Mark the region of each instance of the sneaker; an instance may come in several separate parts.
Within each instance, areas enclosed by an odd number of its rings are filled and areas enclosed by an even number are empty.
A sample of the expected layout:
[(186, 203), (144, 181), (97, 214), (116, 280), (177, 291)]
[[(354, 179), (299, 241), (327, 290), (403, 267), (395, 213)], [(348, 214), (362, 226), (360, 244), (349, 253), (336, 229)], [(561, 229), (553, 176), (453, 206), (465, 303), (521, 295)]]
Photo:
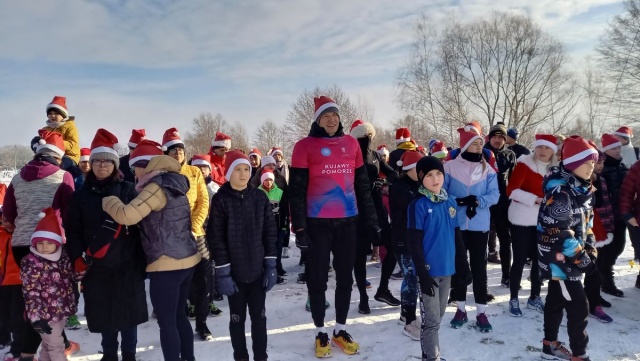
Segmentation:
[(64, 352), (65, 356), (70, 356), (75, 354), (79, 352), (80, 350), (80, 345), (77, 343), (73, 341), (69, 340), (69, 347), (65, 348)]
[(464, 312), (459, 309), (457, 309), (456, 313), (450, 324), (452, 328), (457, 329), (463, 326), (463, 324), (468, 322), (468, 319), (466, 311)]
[(527, 302), (527, 308), (530, 309), (535, 310), (541, 313), (544, 313), (544, 303), (540, 296), (537, 296), (532, 299), (530, 297)]
[(297, 283), (302, 284), (306, 284), (306, 277), (305, 273), (299, 273), (297, 279)]
[(509, 312), (511, 316), (516, 317), (522, 317), (523, 315), (520, 309), (519, 304), (519, 300), (516, 298), (509, 300)]
[(501, 281), (501, 285), (507, 288), (511, 287), (510, 286), (510, 279), (508, 278), (502, 278)]
[(606, 293), (613, 296), (622, 298), (623, 296), (624, 298), (624, 292), (616, 287), (615, 283), (612, 283), (608, 285), (602, 285), (602, 289), (601, 287), (602, 292)]
[(195, 311), (195, 305), (187, 305), (186, 312), (187, 315), (190, 320), (195, 320), (196, 316)]
[(365, 286), (367, 289), (371, 289), (372, 287), (372, 285), (370, 281), (366, 280), (365, 281)]
[(401, 302), (393, 296), (389, 290), (388, 289), (384, 290), (382, 290), (378, 289), (374, 298), (377, 301), (385, 303), (391, 306), (400, 306)]
[(600, 298), (600, 304), (602, 307), (609, 308), (613, 305), (612, 304), (601, 297)]
[(277, 279), (276, 284), (281, 285), (286, 283), (286, 281), (283, 277), (279, 276), (277, 276)]
[(590, 312), (590, 316), (598, 320), (603, 323), (610, 323), (614, 320), (613, 319), (603, 311), (601, 306), (596, 306), (594, 311)]
[(414, 320), (414, 321), (404, 327), (402, 333), (410, 338), (415, 341), (420, 341), (421, 334), (421, 330), (420, 326), (417, 321), (418, 320)]
[(545, 360), (571, 360), (573, 354), (565, 347), (563, 342), (555, 341), (551, 341), (543, 340), (543, 347), (541, 357)]
[(496, 252), (492, 252), (488, 254), (487, 261), (491, 263), (497, 264), (501, 264), (501, 260), (500, 259), (497, 250)]
[(221, 315), (223, 311), (218, 308), (212, 301), (209, 305), (209, 314), (214, 317), (217, 317)]
[(368, 302), (368, 297), (366, 298), (362, 298), (361, 296), (360, 301), (358, 307), (358, 312), (361, 314), (370, 314), (371, 312)]
[[(309, 312), (311, 312), (310, 302), (310, 298), (308, 296), (307, 301), (305, 306), (305, 310)], [(330, 306), (329, 302), (325, 300), (325, 309), (329, 309), (330, 307)]]
[(327, 358), (331, 357), (331, 347), (329, 341), (328, 334), (323, 332), (319, 332), (315, 339), (315, 356), (318, 358)]
[(210, 331), (205, 322), (205, 324), (196, 325), (196, 332), (202, 341), (212, 341), (213, 337), (211, 331)]
[(281, 270), (277, 270), (277, 275), (281, 277), (286, 277), (288, 275), (286, 271), (283, 269), (279, 269)]
[(280, 257), (285, 258), (289, 258), (289, 249), (288, 247), (284, 247), (282, 250), (282, 256)]
[(400, 270), (399, 272), (393, 273), (390, 278), (394, 280), (403, 280), (403, 274)]
[(340, 348), (345, 354), (352, 355), (358, 353), (359, 349), (359, 344), (353, 340), (350, 334), (345, 330), (340, 330), (337, 335), (334, 330), (332, 340), (332, 344), (335, 346)]
[(71, 315), (67, 320), (65, 326), (66, 329), (71, 330), (76, 330), (81, 328), (81, 325), (76, 315)]
[(485, 313), (481, 313), (476, 316), (476, 325), (481, 333), (487, 333), (492, 332), (492, 326), (489, 322), (487, 317)]

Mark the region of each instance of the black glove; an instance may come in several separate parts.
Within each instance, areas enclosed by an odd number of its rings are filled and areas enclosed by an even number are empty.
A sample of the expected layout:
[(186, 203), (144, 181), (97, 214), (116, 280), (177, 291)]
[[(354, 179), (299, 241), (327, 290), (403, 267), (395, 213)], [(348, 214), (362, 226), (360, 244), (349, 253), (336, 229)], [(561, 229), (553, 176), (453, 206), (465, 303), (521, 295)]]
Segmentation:
[(468, 195), (470, 196), (459, 198), (457, 198), (456, 201), (458, 206), (476, 206), (477, 208), (478, 203), (477, 196), (473, 195)]
[(33, 329), (40, 334), (50, 334), (52, 333), (52, 329), (51, 327), (46, 320), (38, 320), (32, 323), (32, 325)]
[(296, 232), (296, 240), (295, 242), (297, 247), (304, 253), (308, 251), (312, 244), (311, 241), (308, 236), (304, 230), (302, 230)]
[(373, 246), (380, 246), (381, 244), (382, 236), (382, 232), (381, 228), (377, 225), (371, 225), (369, 229), (369, 236), (371, 240)]
[(435, 292), (434, 287), (439, 288), (438, 283), (430, 276), (427, 265), (419, 269), (417, 273), (421, 291), (424, 295), (425, 294), (430, 297), (435, 297)]
[(379, 178), (375, 180), (372, 185), (372, 190), (375, 191), (379, 191), (385, 184), (385, 180), (380, 178)]
[(468, 219), (472, 219), (476, 216), (477, 212), (477, 207), (475, 206), (467, 206), (466, 214)]

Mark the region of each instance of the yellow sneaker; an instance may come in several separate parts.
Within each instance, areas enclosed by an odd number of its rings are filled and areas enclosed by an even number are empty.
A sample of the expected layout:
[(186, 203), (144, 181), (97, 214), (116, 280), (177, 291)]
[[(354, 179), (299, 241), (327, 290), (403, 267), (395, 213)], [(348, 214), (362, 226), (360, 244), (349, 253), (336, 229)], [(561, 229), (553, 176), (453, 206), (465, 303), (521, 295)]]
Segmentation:
[(340, 330), (337, 335), (334, 333), (332, 338), (332, 342), (334, 346), (339, 347), (345, 354), (352, 355), (358, 353), (359, 349), (359, 344), (352, 339), (351, 335), (344, 330)]
[(329, 342), (328, 333), (319, 332), (316, 337), (315, 342), (315, 356), (318, 358), (327, 358), (331, 357), (331, 347)]

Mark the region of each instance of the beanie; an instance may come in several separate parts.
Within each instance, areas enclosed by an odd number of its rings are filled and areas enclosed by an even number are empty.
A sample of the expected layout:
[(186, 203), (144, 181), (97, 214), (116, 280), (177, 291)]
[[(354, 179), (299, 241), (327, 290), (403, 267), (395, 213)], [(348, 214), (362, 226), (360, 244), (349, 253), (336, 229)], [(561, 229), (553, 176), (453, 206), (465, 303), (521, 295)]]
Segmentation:
[(515, 140), (517, 140), (519, 136), (519, 132), (517, 128), (514, 127), (510, 127), (507, 131), (507, 136)]
[(338, 106), (334, 100), (326, 96), (322, 95), (322, 96), (314, 98), (314, 110), (315, 108), (314, 117), (314, 122), (318, 122), (322, 115), (329, 112), (333, 112), (339, 115), (339, 110)]
[(398, 166), (401, 167), (403, 171), (407, 171), (416, 167), (418, 161), (424, 157), (423, 154), (418, 151), (413, 151), (407, 150), (402, 154), (401, 158), (397, 163)]
[(422, 157), (417, 163), (416, 168), (419, 181), (422, 181), (425, 176), (432, 170), (436, 169), (444, 174), (444, 166), (441, 160), (435, 157), (431, 156)]
[(498, 122), (490, 128), (488, 136), (490, 138), (494, 136), (502, 136), (506, 141), (507, 130), (503, 122)]
[(89, 160), (91, 163), (94, 160), (110, 160), (114, 162), (115, 168), (119, 168), (120, 160), (119, 156), (117, 152), (114, 147), (118, 141), (117, 137), (108, 131), (102, 128), (97, 131), (91, 144), (91, 150)]
[(226, 153), (225, 162), (225, 169), (226, 171), (225, 178), (228, 182), (235, 167), (241, 164), (247, 164), (251, 169), (251, 165), (248, 158), (246, 154), (238, 150), (234, 150)]
[(276, 161), (275, 158), (269, 155), (261, 158), (261, 166), (264, 167), (265, 165), (272, 164), (276, 165)]
[(562, 163), (564, 168), (572, 172), (583, 164), (590, 160), (597, 161), (598, 159), (598, 151), (580, 136), (572, 136), (564, 140), (562, 151)]

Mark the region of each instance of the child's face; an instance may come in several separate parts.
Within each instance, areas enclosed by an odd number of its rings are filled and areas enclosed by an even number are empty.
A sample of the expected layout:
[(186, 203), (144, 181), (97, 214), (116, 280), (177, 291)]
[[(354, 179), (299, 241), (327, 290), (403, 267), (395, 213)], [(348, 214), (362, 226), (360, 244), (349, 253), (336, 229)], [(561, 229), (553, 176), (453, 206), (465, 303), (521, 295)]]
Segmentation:
[(44, 254), (52, 254), (56, 252), (57, 248), (57, 244), (49, 241), (40, 241), (36, 243), (36, 248), (39, 253)]
[(436, 194), (439, 194), (441, 190), (444, 179), (444, 174), (440, 170), (434, 169), (426, 174), (422, 181), (423, 186), (430, 191)]
[(210, 174), (211, 173), (211, 169), (206, 165), (199, 165), (195, 167), (197, 167), (199, 168), (204, 178), (208, 177)]
[(229, 182), (232, 188), (236, 190), (242, 190), (246, 188), (250, 178), (251, 174), (251, 170), (249, 165), (245, 164), (240, 164), (236, 166), (231, 174)]
[(273, 187), (273, 185), (274, 181), (271, 179), (266, 179), (262, 184), (264, 188), (265, 188), (269, 189)]
[(585, 180), (589, 180), (594, 171), (595, 163), (593, 160), (589, 160), (581, 165), (571, 173), (580, 178)]
[(594, 167), (594, 173), (596, 174), (600, 174), (602, 171), (604, 167), (604, 160), (597, 162)]
[(63, 116), (56, 112), (52, 110), (47, 113), (48, 120), (51, 122), (61, 122), (64, 120)]
[(83, 173), (87, 173), (91, 170), (90, 163), (89, 161), (83, 161), (79, 162), (79, 167)]

